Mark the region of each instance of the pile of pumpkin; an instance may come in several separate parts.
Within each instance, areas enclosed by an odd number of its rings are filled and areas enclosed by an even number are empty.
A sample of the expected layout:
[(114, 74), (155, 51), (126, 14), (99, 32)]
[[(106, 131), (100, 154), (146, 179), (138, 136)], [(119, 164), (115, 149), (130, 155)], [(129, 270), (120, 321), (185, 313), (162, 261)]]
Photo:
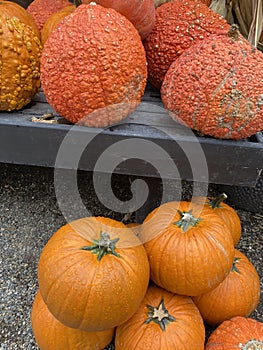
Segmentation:
[[(256, 309), (260, 295), (260, 282), (258, 274), (254, 266), (242, 252), (235, 248), (240, 239), (241, 227), (240, 219), (236, 211), (224, 202), (225, 194), (216, 198), (194, 197), (192, 201), (170, 202), (161, 205), (148, 214), (142, 225), (123, 223), (106, 217), (88, 217), (77, 220), (63, 226), (51, 237), (41, 252), (38, 268), (39, 289), (33, 304), (31, 316), (32, 326), (35, 338), (41, 350), (65, 350), (102, 349), (113, 340), (116, 350), (136, 350), (159, 349), (184, 350), (263, 349), (263, 323), (248, 317)], [(216, 328), (205, 342), (205, 324)]]
[(249, 43), (239, 32), (235, 25), (230, 26), (226, 20), (208, 7), (211, 1), (205, 0), (142, 1), (100, 0), (93, 2), (91, 0), (75, 1), (75, 6), (67, 0), (34, 0), (26, 10), (16, 4), (5, 1), (0, 1), (1, 13), (0, 19), (1, 33), (1, 81), (0, 110), (10, 111), (20, 109), (29, 103), (41, 85), (49, 103), (57, 113), (71, 122), (92, 127), (105, 127), (119, 122), (134, 110), (140, 103), (148, 81), (160, 90), (163, 103), (172, 118), (204, 134), (219, 138), (241, 139), (250, 136), (263, 129), (263, 54)]

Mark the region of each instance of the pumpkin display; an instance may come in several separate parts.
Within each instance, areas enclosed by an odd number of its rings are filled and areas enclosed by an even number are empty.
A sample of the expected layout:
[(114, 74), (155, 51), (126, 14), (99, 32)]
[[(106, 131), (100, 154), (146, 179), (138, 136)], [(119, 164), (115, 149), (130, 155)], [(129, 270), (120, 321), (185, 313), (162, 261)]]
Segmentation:
[(44, 248), (39, 259), (38, 272), (38, 277), (40, 292), (51, 313), (61, 322), (67, 326), (87, 331), (100, 331), (112, 328), (124, 322), (133, 315), (139, 306), (146, 292), (149, 280), (149, 264), (144, 247), (132, 231), (120, 222), (102, 217), (89, 217), (74, 221), (60, 228), (51, 238)]
[(192, 46), (173, 62), (166, 75), (161, 90), (161, 95), (165, 108), (170, 111), (170, 116), (174, 119), (185, 124), (189, 127), (206, 135), (224, 139), (240, 139), (248, 137), (263, 129), (263, 89), (262, 85), (263, 75), (263, 53), (252, 47), (244, 37), (240, 34), (236, 25), (232, 25), (230, 29), (223, 35), (212, 36), (201, 42)]
[[(138, 31), (143, 41), (151, 31), (154, 25), (155, 19), (155, 8), (153, 0), (132, 0), (134, 1), (126, 0), (96, 0), (96, 3), (107, 8), (112, 8), (114, 9), (126, 17), (135, 27)], [(92, 2), (92, 0), (84, 0), (83, 3), (88, 3)]]
[(62, 8), (71, 5), (71, 3), (67, 0), (34, 0), (28, 5), (27, 10), (31, 15), (34, 19), (38, 27), (39, 31), (41, 31), (44, 25), (46, 20), (54, 13), (55, 13), (61, 9)]
[(58, 11), (52, 14), (46, 21), (41, 31), (41, 39), (42, 45), (44, 45), (51, 32), (55, 29), (62, 19), (73, 12), (76, 8), (74, 5), (70, 5), (65, 7), (64, 7)]
[(147, 70), (145, 52), (139, 34), (130, 21), (113, 9), (103, 7), (94, 3), (79, 5), (74, 12), (62, 20), (59, 25), (51, 34), (44, 47), (41, 59), (41, 77), (42, 87), (48, 102), (59, 114), (73, 123), (94, 127), (104, 127), (119, 122), (135, 109), (140, 102), (145, 90), (147, 74)]
[(226, 224), (233, 238), (234, 243), (235, 247), (238, 243), (240, 239), (242, 229), (241, 224), (241, 222), (238, 214), (234, 208), (233, 208), (229, 205), (223, 202), (227, 199), (227, 194), (223, 193), (213, 198), (211, 197), (199, 197), (197, 196), (192, 198), (192, 201), (211, 207), (215, 212), (217, 214), (221, 217)]
[(202, 318), (198, 310), (190, 297), (176, 295), (152, 285), (148, 289), (145, 297), (136, 313), (127, 321), (123, 324), (117, 327), (115, 341), (115, 350), (121, 350), (125, 349), (134, 350), (141, 350), (160, 349), (165, 350), (174, 349), (187, 350), (191, 349), (200, 350), (204, 350), (205, 330)]
[(10, 1), (1, 0), (0, 3), (0, 11), (1, 15), (5, 15), (9, 17), (15, 17), (25, 24), (29, 25), (33, 30), (38, 37), (40, 38), (40, 33), (38, 28), (33, 18), (23, 7), (18, 4), (14, 2)]
[(231, 269), (234, 257), (234, 247), (232, 237), (227, 227), (223, 221), (211, 208), (201, 206), (189, 202), (183, 201), (181, 202), (170, 202), (163, 204), (148, 214), (141, 227), (140, 236), (143, 242), (148, 255), (151, 271), (151, 279), (159, 286), (174, 293), (192, 296), (202, 294), (214, 288), (225, 279)]
[(238, 250), (235, 250), (235, 256), (231, 271), (223, 282), (220, 283), (216, 288), (209, 292), (193, 298), (193, 299), (206, 323), (213, 326), (219, 325), (222, 322), (235, 316), (249, 316), (256, 308), (258, 304), (260, 296), (260, 280), (257, 272), (255, 268), (245, 255)]
[(34, 32), (31, 27), (23, 23), (15, 17), (9, 17), (5, 15), (0, 15), (0, 26), (1, 30), (0, 41), (0, 65), (1, 69), (0, 88), (0, 111), (7, 111), (18, 110), (29, 103), (33, 97), (38, 92), (40, 85), (40, 59), (42, 47), (40, 42), (37, 36)]
[[(226, 32), (229, 26), (225, 19), (209, 9), (206, 5), (199, 1), (186, 0), (174, 0), (174, 1), (166, 3), (156, 9), (156, 18), (154, 28), (144, 41), (144, 44), (148, 66), (148, 79), (155, 87), (160, 88), (166, 73), (173, 61), (177, 59), (180, 55), (194, 43), (202, 40), (213, 34)], [(186, 91), (185, 87), (182, 91)]]
[(263, 323), (250, 318), (240, 317), (242, 316), (237, 316), (225, 321), (218, 326), (212, 333), (209, 337), (206, 345), (205, 350), (231, 350), (235, 349), (242, 350), (263, 350)]
[(31, 313), (31, 323), (34, 336), (38, 345), (41, 350), (84, 350), (101, 350), (110, 343), (114, 335), (114, 329), (111, 329), (100, 332), (87, 332), (67, 327), (61, 323), (51, 314), (43, 300), (39, 291), (38, 291), (34, 300)]
[[(158, 7), (165, 3), (172, 1), (174, 0), (153, 0), (154, 2), (155, 7)], [(211, 0), (197, 0), (200, 1), (208, 6), (211, 4)]]

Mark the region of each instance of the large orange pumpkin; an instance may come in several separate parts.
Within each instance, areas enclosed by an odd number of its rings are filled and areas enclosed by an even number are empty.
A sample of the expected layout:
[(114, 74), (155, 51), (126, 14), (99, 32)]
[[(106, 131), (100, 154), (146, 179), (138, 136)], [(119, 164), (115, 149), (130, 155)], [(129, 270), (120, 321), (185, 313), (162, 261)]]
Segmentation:
[(205, 350), (232, 350), (236, 349), (241, 350), (263, 350), (263, 323), (250, 318), (248, 318), (237, 316), (220, 324), (214, 332), (210, 336), (206, 345)]
[(41, 78), (42, 86), (48, 102), (60, 115), (74, 123), (96, 127), (104, 127), (119, 122), (135, 109), (140, 102), (145, 90), (147, 73), (145, 52), (139, 34), (130, 21), (113, 9), (103, 7), (94, 3), (79, 5), (76, 10), (61, 21), (59, 26), (52, 32), (44, 47), (41, 59)]
[(236, 316), (249, 316), (254, 311), (258, 304), (260, 296), (260, 280), (257, 271), (253, 265), (244, 254), (237, 250), (235, 250), (235, 255), (232, 269), (224, 281), (211, 291), (202, 295), (193, 298), (194, 301), (206, 322), (211, 325), (215, 326), (226, 320)]
[(133, 231), (118, 221), (101, 217), (90, 217), (77, 220), (60, 228), (51, 238), (43, 250), (39, 259), (38, 276), (40, 292), (51, 313), (61, 322), (70, 327), (88, 331), (102, 331), (116, 326), (130, 318), (139, 306), (146, 292), (149, 279), (149, 264), (145, 250), (138, 238), (134, 235)]
[(51, 314), (43, 300), (39, 291), (38, 291), (34, 300), (31, 313), (31, 321), (33, 333), (36, 341), (41, 350), (101, 350), (110, 343), (114, 335), (114, 329), (107, 330), (100, 332), (87, 332), (67, 327), (61, 323)]
[(155, 286), (150, 286), (139, 308), (133, 316), (125, 323), (117, 327), (115, 341), (115, 350), (148, 350), (155, 349), (168, 350), (173, 349), (188, 350), (192, 349), (197, 350), (204, 350), (205, 330), (202, 318), (198, 310), (190, 297), (175, 295)]
[(202, 294), (214, 288), (225, 279), (231, 269), (234, 257), (234, 248), (232, 236), (222, 219), (210, 208), (201, 206), (188, 202), (168, 202), (157, 208), (148, 215), (145, 220), (140, 231), (141, 237), (148, 255), (151, 269), (151, 278), (158, 285), (172, 292), (180, 294), (193, 296)]
[(241, 222), (239, 216), (233, 207), (223, 202), (227, 197), (228, 196), (224, 193), (212, 198), (213, 197), (194, 197), (191, 199), (195, 202), (211, 207), (215, 212), (217, 214), (221, 217), (228, 227), (233, 238), (234, 243), (235, 247), (238, 243), (240, 239), (242, 229), (241, 224)]

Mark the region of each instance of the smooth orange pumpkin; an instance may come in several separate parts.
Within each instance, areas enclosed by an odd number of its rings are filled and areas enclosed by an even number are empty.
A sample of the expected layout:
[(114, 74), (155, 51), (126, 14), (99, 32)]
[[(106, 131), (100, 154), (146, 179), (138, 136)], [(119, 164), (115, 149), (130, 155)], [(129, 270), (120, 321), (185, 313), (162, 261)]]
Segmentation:
[(61, 322), (70, 327), (88, 331), (100, 331), (112, 328), (124, 322), (133, 315), (139, 306), (146, 292), (149, 280), (149, 264), (145, 250), (138, 238), (134, 235), (133, 231), (120, 222), (102, 217), (89, 217), (74, 221), (60, 228), (51, 238), (43, 250), (39, 259), (38, 276), (40, 292), (51, 313)]
[(100, 332), (87, 332), (67, 327), (61, 323), (51, 314), (43, 300), (39, 291), (38, 291), (34, 300), (31, 313), (31, 321), (33, 333), (36, 341), (41, 350), (101, 350), (112, 341), (114, 334), (114, 329), (107, 330)]
[(202, 318), (198, 310), (190, 297), (175, 295), (155, 286), (150, 286), (139, 308), (133, 316), (125, 323), (117, 327), (115, 341), (115, 350), (146, 350), (157, 349), (168, 350), (173, 349), (188, 350), (192, 349), (197, 350), (204, 350), (205, 330)]
[(237, 316), (220, 324), (214, 332), (210, 336), (206, 345), (205, 350), (231, 350), (235, 349), (242, 350), (263, 350), (263, 323), (253, 319)]
[(241, 222), (238, 213), (229, 205), (223, 202), (227, 197), (228, 196), (224, 193), (223, 193), (213, 198), (211, 197), (193, 197), (192, 200), (193, 201), (200, 204), (203, 204), (210, 207), (214, 210), (216, 214), (220, 216), (226, 224), (229, 229), (233, 239), (235, 247), (238, 243), (240, 239), (242, 229), (241, 224)]
[(227, 227), (221, 218), (210, 208), (197, 205), (196, 204), (184, 201), (182, 202), (170, 202), (163, 204), (151, 212), (146, 218), (141, 228), (141, 237), (148, 255), (151, 269), (151, 278), (158, 285), (172, 292), (189, 296), (199, 295), (213, 289), (226, 278), (231, 269), (234, 258), (234, 247), (232, 237)]
[(235, 250), (235, 255), (232, 269), (224, 281), (211, 291), (202, 295), (193, 298), (193, 299), (205, 321), (209, 324), (213, 326), (219, 325), (222, 322), (235, 316), (249, 316), (256, 308), (258, 304), (260, 296), (260, 281), (259, 276), (254, 266), (244, 254), (237, 250)]

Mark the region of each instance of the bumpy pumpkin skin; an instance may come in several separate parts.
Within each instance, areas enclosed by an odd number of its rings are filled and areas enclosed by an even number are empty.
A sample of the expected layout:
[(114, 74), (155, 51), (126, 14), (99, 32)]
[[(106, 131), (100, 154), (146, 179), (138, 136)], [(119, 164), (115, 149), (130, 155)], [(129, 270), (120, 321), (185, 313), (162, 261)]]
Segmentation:
[(192, 46), (172, 64), (167, 73), (161, 89), (162, 100), (165, 106), (170, 112), (171, 117), (204, 134), (223, 139), (240, 139), (248, 137), (263, 129), (263, 53), (255, 49), (234, 28), (223, 35), (212, 36), (200, 43)]
[[(138, 308), (146, 292), (149, 279), (149, 264), (145, 250), (138, 238), (134, 235), (133, 231), (121, 223), (111, 219), (91, 217), (75, 221), (60, 228), (51, 238), (43, 250), (39, 259), (38, 276), (40, 292), (51, 313), (61, 322), (67, 326), (87, 331), (100, 331), (112, 328), (126, 321)], [(91, 251), (81, 248), (93, 246), (92, 239), (99, 239), (102, 232), (107, 232), (111, 239), (120, 238), (116, 245), (116, 255), (108, 254), (98, 260), (98, 256)]]
[(38, 37), (40, 38), (40, 33), (36, 24), (32, 16), (21, 6), (14, 2), (8, 1), (0, 1), (0, 11), (1, 15), (8, 15), (6, 16), (11, 17), (13, 16), (17, 18), (22, 22), (32, 27), (32, 28)]
[(212, 34), (226, 32), (229, 27), (225, 19), (209, 9), (206, 5), (199, 1), (186, 0), (176, 0), (162, 5), (156, 9), (156, 18), (154, 28), (144, 41), (144, 45), (148, 64), (148, 79), (155, 87), (160, 88), (166, 73), (173, 61), (177, 59), (183, 52), (191, 46), (194, 42), (201, 41)]
[(222, 201), (228, 197), (224, 194), (222, 194), (217, 197), (211, 198), (213, 197), (201, 197), (195, 196), (197, 197), (192, 198), (192, 201), (197, 202), (195, 203), (203, 204), (212, 208), (216, 214), (220, 216), (220, 217), (226, 224), (232, 236), (235, 247), (237, 245), (240, 239), (242, 230), (241, 223), (239, 216), (235, 209), (233, 208), (229, 205)]
[[(105, 7), (114, 9), (126, 17), (135, 27), (138, 31), (143, 41), (146, 38), (153, 28), (155, 20), (155, 9), (154, 5), (153, 0), (132, 0), (134, 1), (128, 0), (97, 0), (96, 3), (100, 5)], [(92, 2), (92, 0), (86, 0), (82, 3), (88, 3)]]
[(110, 343), (114, 335), (114, 329), (107, 330), (102, 332), (87, 332), (67, 327), (61, 323), (51, 314), (43, 300), (39, 291), (38, 291), (34, 300), (31, 313), (31, 323), (34, 336), (38, 345), (41, 350), (85, 350), (101, 350)]
[(235, 250), (234, 264), (230, 272), (224, 281), (211, 291), (198, 297), (194, 297), (193, 299), (205, 321), (212, 326), (216, 326), (226, 320), (236, 316), (249, 316), (256, 308), (258, 304), (260, 296), (260, 280), (257, 271), (253, 265), (244, 254), (237, 250)]
[(105, 127), (118, 122), (127, 116), (130, 112), (134, 110), (141, 101), (146, 85), (147, 72), (145, 52), (139, 35), (134, 26), (123, 16), (113, 9), (94, 4), (81, 4), (73, 13), (62, 20), (59, 25), (51, 34), (45, 45), (41, 59), (41, 76), (42, 86), (48, 102), (60, 115), (72, 122), (92, 127)]
[(23, 23), (18, 19), (14, 17), (8, 17), (5, 15), (0, 15), (0, 101), (0, 110), (5, 111), (20, 110), (23, 106), (27, 105), (38, 91), (40, 86), (40, 59), (42, 47), (38, 38), (30, 26)]
[[(205, 330), (202, 318), (198, 310), (195, 306), (190, 297), (175, 295), (155, 286), (150, 286), (139, 308), (133, 316), (125, 323), (117, 327), (115, 341), (115, 350), (121, 350), (125, 349), (134, 350), (144, 350), (159, 349), (166, 350), (174, 349), (187, 350), (191, 349), (200, 350), (204, 350)], [(157, 317), (149, 321), (149, 305), (157, 309), (162, 300), (167, 311), (174, 319), (167, 322), (163, 319), (166, 324), (164, 330), (156, 321)]]
[(67, 6), (72, 5), (68, 0), (34, 0), (27, 8), (27, 10), (31, 15), (34, 19), (38, 27), (39, 31), (41, 31), (43, 27), (45, 22), (49, 17), (49, 16), (58, 11), (62, 8)]
[[(160, 6), (165, 3), (173, 1), (174, 0), (153, 0), (154, 2), (154, 4), (156, 8)], [(211, 0), (198, 0), (196, 1), (200, 1), (208, 6), (211, 4)]]
[[(234, 257), (234, 248), (232, 236), (222, 219), (209, 208), (196, 205), (189, 202), (168, 202), (153, 210), (146, 218), (142, 226), (140, 236), (143, 242), (148, 255), (151, 271), (151, 279), (159, 286), (171, 292), (179, 294), (192, 296), (202, 294), (214, 288), (225, 279), (231, 269)], [(192, 214), (198, 221), (195, 226), (191, 226), (185, 230), (178, 225), (181, 219), (181, 215), (178, 210), (182, 213), (187, 213), (192, 208)]]
[(263, 347), (263, 323), (250, 318), (247, 318), (238, 316), (230, 319), (220, 324), (217, 328), (210, 336), (206, 345), (205, 350), (231, 350), (235, 349), (244, 350), (261, 350)]

